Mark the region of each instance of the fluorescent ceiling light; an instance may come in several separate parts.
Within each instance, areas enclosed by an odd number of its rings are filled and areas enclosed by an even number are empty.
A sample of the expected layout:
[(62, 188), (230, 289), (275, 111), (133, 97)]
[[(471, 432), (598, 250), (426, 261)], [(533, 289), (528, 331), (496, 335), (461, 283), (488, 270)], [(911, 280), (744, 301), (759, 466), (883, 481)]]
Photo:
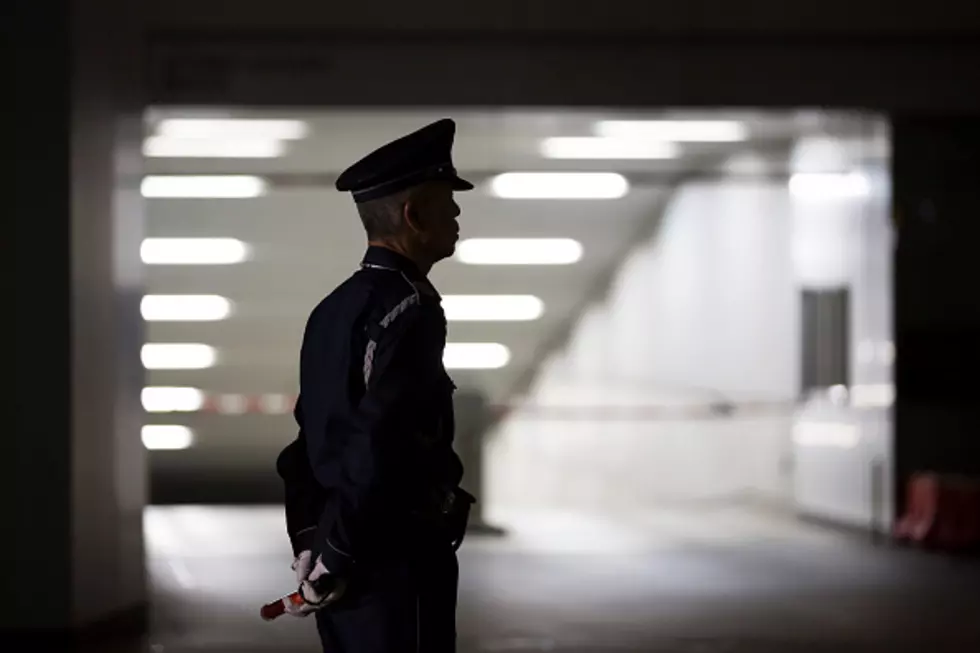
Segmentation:
[(146, 139), (143, 144), (143, 156), (158, 158), (272, 158), (281, 157), (285, 151), (285, 145), (281, 140), (267, 139), (221, 139), (177, 139), (166, 137), (154, 136)]
[(598, 135), (609, 138), (628, 139), (647, 139), (657, 141), (692, 142), (735, 142), (744, 140), (749, 136), (744, 123), (727, 120), (611, 120), (598, 122), (596, 129)]
[(498, 343), (447, 343), (444, 351), (443, 362), (446, 369), (496, 369), (506, 366), (510, 359), (510, 350), (505, 346)]
[(179, 139), (248, 139), (297, 140), (305, 138), (309, 133), (309, 127), (307, 123), (297, 120), (233, 119), (185, 119), (164, 119), (157, 126), (156, 133), (160, 136)]
[(564, 238), (475, 238), (464, 240), (458, 244), (455, 257), (462, 263), (477, 265), (561, 265), (575, 263), (581, 259), (583, 252), (582, 245), (576, 240)]
[(141, 258), (144, 263), (154, 265), (169, 264), (192, 265), (215, 264), (233, 264), (240, 263), (247, 259), (250, 253), (249, 247), (241, 241), (233, 238), (148, 238), (141, 241)]
[(143, 388), (141, 395), (141, 401), (145, 411), (154, 413), (171, 412), (192, 412), (200, 410), (204, 406), (205, 394), (199, 389), (191, 387), (175, 387), (157, 386)]
[(666, 159), (678, 157), (679, 147), (674, 142), (649, 140), (587, 137), (556, 137), (544, 140), (541, 145), (541, 152), (544, 157), (555, 159)]
[(146, 425), (142, 427), (141, 436), (144, 447), (149, 450), (180, 450), (189, 448), (193, 443), (193, 433), (188, 427), (179, 425)]
[(141, 194), (147, 198), (183, 198), (206, 199), (238, 199), (259, 197), (267, 193), (267, 184), (263, 178), (247, 175), (177, 175), (173, 176), (151, 175), (143, 178), (141, 185)]
[(230, 315), (232, 306), (230, 301), (224, 297), (216, 295), (146, 295), (141, 302), (141, 312), (145, 321), (217, 321), (225, 319)]
[(624, 197), (630, 188), (627, 181), (621, 174), (605, 172), (596, 173), (514, 172), (500, 174), (492, 179), (490, 184), (491, 192), (498, 197), (508, 199), (614, 199)]
[(213, 347), (202, 344), (144, 344), (141, 351), (141, 358), (145, 369), (167, 370), (186, 369), (202, 369), (211, 367), (216, 363), (217, 357), (216, 351)]
[(863, 198), (869, 196), (871, 192), (871, 184), (869, 179), (864, 175), (858, 172), (848, 173), (798, 173), (791, 176), (789, 183), (790, 193), (795, 197), (802, 200), (816, 202)]
[(442, 297), (442, 304), (447, 320), (452, 321), (525, 321), (536, 320), (543, 314), (544, 305), (541, 299), (532, 295), (447, 295)]

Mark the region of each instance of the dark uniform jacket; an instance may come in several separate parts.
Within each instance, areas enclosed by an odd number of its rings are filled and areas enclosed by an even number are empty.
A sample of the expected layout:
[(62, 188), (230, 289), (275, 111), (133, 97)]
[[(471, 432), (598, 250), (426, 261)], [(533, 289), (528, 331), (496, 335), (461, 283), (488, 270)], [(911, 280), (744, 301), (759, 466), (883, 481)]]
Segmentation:
[(300, 394), (294, 413), (299, 429), (298, 437), (283, 450), (277, 461), (277, 470), (284, 482), (287, 529), (295, 554), (310, 549), (334, 575), (348, 574), (357, 566), (395, 554), (413, 529), (445, 528), (447, 540), (461, 540), (458, 512), (467, 509), (472, 497), (458, 488), (464, 470), (452, 447), (454, 426), (452, 398), (455, 387), (441, 362), (446, 340), (446, 323), (438, 293), (412, 261), (390, 250), (369, 246), (360, 269), (322, 301), (309, 316), (301, 349)]

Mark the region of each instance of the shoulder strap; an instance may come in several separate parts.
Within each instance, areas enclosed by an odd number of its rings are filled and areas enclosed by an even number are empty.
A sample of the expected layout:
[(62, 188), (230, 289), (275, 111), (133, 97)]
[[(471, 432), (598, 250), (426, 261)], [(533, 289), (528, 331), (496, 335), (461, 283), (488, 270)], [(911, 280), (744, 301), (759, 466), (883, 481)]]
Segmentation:
[(370, 264), (362, 264), (361, 269), (378, 269), (395, 273), (401, 276), (410, 290), (410, 294), (405, 297), (376, 322), (372, 321), (365, 325), (368, 335), (368, 340), (365, 350), (363, 365), (363, 375), (365, 387), (367, 387), (374, 369), (375, 357), (378, 345), (386, 333), (390, 331), (400, 317), (404, 315), (410, 307), (420, 305), (420, 287), (412, 283), (405, 274), (396, 269)]

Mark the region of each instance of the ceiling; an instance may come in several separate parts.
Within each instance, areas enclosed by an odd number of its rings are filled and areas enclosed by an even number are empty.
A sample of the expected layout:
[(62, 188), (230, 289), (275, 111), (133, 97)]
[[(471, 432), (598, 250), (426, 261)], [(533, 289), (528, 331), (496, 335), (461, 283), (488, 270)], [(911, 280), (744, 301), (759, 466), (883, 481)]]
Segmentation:
[[(266, 159), (147, 158), (146, 174), (256, 174), (271, 180), (268, 195), (247, 199), (147, 199), (146, 237), (234, 237), (250, 244), (252, 255), (238, 265), (147, 266), (148, 294), (219, 294), (232, 300), (235, 312), (227, 319), (214, 322), (148, 322), (146, 342), (206, 343), (218, 348), (218, 364), (201, 370), (149, 370), (148, 386), (193, 386), (214, 397), (230, 393), (252, 396), (296, 393), (298, 353), (305, 320), (313, 306), (356, 268), (365, 247), (363, 232), (349, 197), (332, 189), (334, 176), (373, 148), (436, 119), (451, 115), (458, 123), (454, 157), (458, 170), (478, 183), (475, 191), (458, 195), (463, 237), (573, 237), (584, 246), (581, 260), (569, 266), (472, 266), (451, 259), (436, 266), (430, 277), (442, 294), (536, 294), (545, 304), (542, 318), (528, 322), (450, 322), (450, 342), (499, 342), (511, 349), (511, 363), (499, 370), (451, 371), (459, 386), (479, 388), (494, 402), (503, 402), (540, 362), (541, 356), (601, 288), (601, 282), (639, 239), (650, 233), (675, 184), (693, 175), (711, 174), (734, 154), (753, 153), (781, 173), (793, 138), (832, 127), (845, 136), (856, 122), (809, 113), (721, 112), (708, 117), (744, 120), (750, 137), (739, 143), (682, 143), (680, 156), (671, 160), (579, 161), (546, 159), (539, 154), (540, 140), (553, 136), (589, 136), (596, 120), (614, 118), (702, 118), (706, 113), (582, 111), (375, 111), (310, 111), (171, 108), (147, 112), (147, 130), (166, 117), (298, 119), (309, 123), (308, 137), (288, 143), (284, 157)], [(188, 425), (195, 431), (195, 451), (206, 458), (223, 459), (231, 447), (242, 457), (249, 451), (264, 461), (296, 432), (287, 414), (263, 414), (259, 404), (238, 415), (211, 410), (188, 414), (150, 414), (147, 423)], [(629, 178), (632, 188), (624, 198), (609, 200), (509, 200), (493, 197), (482, 182), (500, 171), (617, 171)], [(156, 452), (166, 457), (180, 452)]]

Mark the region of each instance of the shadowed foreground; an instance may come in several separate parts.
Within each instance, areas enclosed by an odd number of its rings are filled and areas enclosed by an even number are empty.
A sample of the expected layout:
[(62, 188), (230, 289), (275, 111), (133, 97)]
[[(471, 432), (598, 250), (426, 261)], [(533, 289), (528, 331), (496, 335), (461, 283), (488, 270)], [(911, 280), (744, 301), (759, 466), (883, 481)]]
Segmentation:
[[(761, 512), (727, 508), (663, 511), (642, 522), (601, 520), (578, 515), (507, 515), (498, 519), (512, 528), (507, 538), (470, 537), (462, 549), (459, 625), (460, 653), (483, 651), (545, 651), (585, 653), (612, 651), (672, 651), (687, 653), (904, 651), (923, 652), (980, 650), (980, 564), (896, 549), (870, 547), (868, 543)], [(146, 647), (156, 653), (293, 653), (320, 651), (313, 621), (288, 618), (266, 624), (257, 618), (259, 604), (292, 589), (291, 559), (283, 534), (281, 509), (273, 507), (188, 507), (148, 508), (146, 519), (151, 576), (155, 594), (153, 633)]]

